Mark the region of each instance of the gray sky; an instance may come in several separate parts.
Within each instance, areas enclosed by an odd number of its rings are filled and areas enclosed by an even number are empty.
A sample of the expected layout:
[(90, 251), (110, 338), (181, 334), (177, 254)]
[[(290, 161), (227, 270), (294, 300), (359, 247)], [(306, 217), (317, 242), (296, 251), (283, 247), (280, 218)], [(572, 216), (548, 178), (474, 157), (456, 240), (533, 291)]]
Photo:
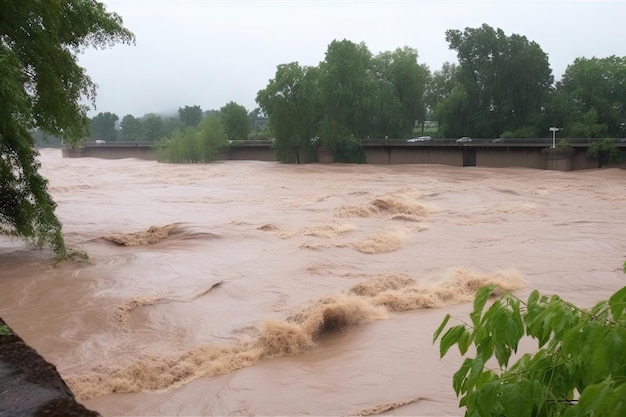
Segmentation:
[(444, 61), (457, 62), (455, 53), (449, 50), (445, 38), (445, 30), (478, 27), (484, 23), (503, 30), (507, 35), (520, 34), (537, 43), (548, 55), (555, 79), (560, 79), (567, 66), (578, 57), (626, 56), (626, 35), (624, 21), (626, 17), (626, 0), (389, 0), (230, 0), (104, 0), (108, 10), (118, 13), (124, 19), (124, 25), (136, 35), (136, 46), (119, 45), (107, 50), (88, 50), (78, 60), (99, 87), (96, 106), (89, 114), (110, 111), (122, 118), (127, 113), (138, 117), (151, 112), (175, 111), (186, 105), (200, 105), (203, 110), (218, 109), (231, 100), (251, 110), (256, 107), (255, 96), (274, 77), (277, 65), (297, 61), (302, 65), (316, 65), (323, 60), (328, 44), (334, 40), (347, 39), (356, 43), (365, 42), (373, 54), (406, 46), (417, 48), (420, 62), (427, 64), (432, 71), (439, 70)]

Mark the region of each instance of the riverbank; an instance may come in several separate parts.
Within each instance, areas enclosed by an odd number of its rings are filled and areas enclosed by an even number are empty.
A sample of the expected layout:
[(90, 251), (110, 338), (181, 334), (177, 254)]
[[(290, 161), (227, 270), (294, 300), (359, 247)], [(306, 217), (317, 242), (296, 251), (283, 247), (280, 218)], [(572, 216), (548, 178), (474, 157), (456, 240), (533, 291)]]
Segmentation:
[(26, 343), (0, 318), (0, 417), (44, 416), (51, 417), (97, 417), (101, 414), (87, 409), (76, 401), (73, 394), (59, 374), (55, 366), (48, 362)]

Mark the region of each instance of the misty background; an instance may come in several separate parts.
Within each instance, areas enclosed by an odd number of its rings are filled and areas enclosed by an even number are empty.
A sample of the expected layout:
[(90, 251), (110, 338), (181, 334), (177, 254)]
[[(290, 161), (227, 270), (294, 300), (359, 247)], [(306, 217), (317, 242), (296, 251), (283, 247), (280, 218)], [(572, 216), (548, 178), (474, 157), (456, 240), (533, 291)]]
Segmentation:
[(232, 100), (250, 110), (256, 107), (255, 96), (275, 74), (277, 65), (296, 61), (303, 65), (319, 65), (331, 41), (346, 39), (356, 43), (364, 42), (373, 54), (406, 46), (418, 49), (420, 63), (428, 65), (431, 72), (439, 70), (444, 62), (457, 62), (455, 52), (448, 49), (445, 30), (480, 26), (485, 23), (506, 33), (522, 35), (535, 42), (548, 54), (555, 81), (559, 80), (567, 67), (578, 57), (626, 56), (626, 44), (621, 21), (626, 14), (626, 1), (549, 0), (501, 1), (484, 0), (368, 1), (299, 1), (239, 0), (231, 1), (209, 0), (104, 0), (107, 10), (120, 14), (126, 27), (136, 34), (136, 46), (117, 45), (107, 50), (86, 50), (78, 60), (98, 86), (96, 108), (89, 111), (89, 117), (101, 112), (140, 116), (149, 113), (175, 113), (179, 107), (198, 104), (204, 110), (217, 109)]

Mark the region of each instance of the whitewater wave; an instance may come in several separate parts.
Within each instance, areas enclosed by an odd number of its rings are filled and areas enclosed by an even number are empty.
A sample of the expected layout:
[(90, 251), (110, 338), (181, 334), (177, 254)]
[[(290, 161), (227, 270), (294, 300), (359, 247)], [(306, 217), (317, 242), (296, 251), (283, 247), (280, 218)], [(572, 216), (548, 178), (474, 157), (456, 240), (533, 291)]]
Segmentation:
[(418, 221), (427, 217), (431, 211), (436, 211), (436, 207), (421, 202), (417, 199), (422, 196), (410, 189), (401, 189), (373, 199), (367, 203), (362, 205), (345, 205), (338, 208), (335, 212), (335, 216), (341, 218), (365, 218), (386, 216), (391, 219)]
[(400, 248), (402, 241), (405, 237), (405, 232), (398, 230), (384, 230), (374, 235), (369, 236), (353, 244), (353, 247), (359, 252), (366, 254), (379, 254), (392, 252)]
[(209, 232), (192, 230), (192, 228), (183, 226), (180, 222), (161, 226), (151, 226), (145, 231), (141, 231), (126, 233), (118, 233), (102, 236), (100, 239), (122, 246), (132, 247), (133, 246), (144, 246), (156, 244), (166, 239), (187, 240), (195, 239), (218, 238), (219, 236)]
[(178, 302), (189, 302), (199, 298), (207, 294), (216, 287), (222, 284), (223, 281), (217, 281), (205, 289), (201, 290), (190, 296), (185, 298), (172, 296), (165, 292), (163, 292), (151, 295), (132, 298), (116, 308), (113, 314), (113, 318), (114, 326), (120, 330), (125, 332), (129, 331), (128, 322), (129, 322), (131, 313), (135, 310), (144, 306), (152, 305), (157, 303)]
[[(442, 307), (471, 301), (477, 289), (490, 283), (497, 287), (497, 293), (518, 289), (525, 285), (519, 273), (513, 270), (488, 273), (478, 273), (465, 268), (453, 269), (445, 279), (428, 286), (423, 286), (406, 274), (380, 274), (358, 284), (347, 291), (319, 298), (306, 307), (282, 321), (270, 319), (264, 321), (258, 334), (254, 339), (228, 345), (209, 345), (190, 349), (180, 356), (172, 357), (156, 355), (146, 356), (122, 367), (98, 366), (89, 373), (67, 377), (68, 383), (77, 397), (82, 400), (113, 393), (165, 390), (181, 386), (195, 379), (228, 373), (257, 363), (268, 358), (299, 354), (311, 350), (327, 336), (355, 326), (389, 318), (390, 312)], [(131, 300), (123, 310), (128, 312), (135, 308), (162, 300), (163, 296), (157, 296)]]
[(273, 224), (266, 224), (256, 228), (259, 230), (271, 233), (282, 239), (287, 239), (297, 237), (315, 237), (329, 239), (345, 234), (355, 229), (354, 226), (347, 224), (332, 222), (328, 222), (330, 223), (311, 226), (294, 231), (286, 231)]

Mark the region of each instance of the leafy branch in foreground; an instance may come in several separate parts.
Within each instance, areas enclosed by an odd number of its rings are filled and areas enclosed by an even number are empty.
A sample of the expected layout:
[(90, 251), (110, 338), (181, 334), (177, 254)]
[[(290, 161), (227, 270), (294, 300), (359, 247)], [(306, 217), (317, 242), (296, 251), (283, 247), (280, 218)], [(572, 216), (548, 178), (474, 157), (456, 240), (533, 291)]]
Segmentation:
[(134, 35), (122, 26), (122, 19), (115, 13), (107, 12), (103, 4), (95, 0), (67, 0), (63, 1), (40, 1), (2, 2), (0, 15), (0, 233), (20, 237), (34, 244), (51, 248), (57, 256), (62, 258), (68, 255), (62, 235), (61, 224), (54, 211), (56, 206), (47, 188), (47, 182), (39, 173), (38, 153), (31, 134), (36, 128), (76, 145), (85, 135), (88, 125), (86, 100), (94, 104), (96, 86), (78, 62), (78, 54), (88, 47), (103, 48), (118, 43), (134, 43)]
[[(519, 417), (542, 416), (626, 416), (626, 287), (619, 290), (606, 301), (600, 302), (590, 310), (581, 309), (555, 295), (548, 297), (534, 290), (525, 303), (507, 292), (486, 308), (487, 303), (494, 290), (494, 286), (485, 286), (477, 292), (470, 317), (471, 324), (448, 326), (451, 315), (447, 315), (434, 334), (433, 342), (439, 340), (441, 358), (455, 345), (465, 358), (460, 368), (453, 376), (453, 387), (460, 400), (460, 406), (466, 408), (465, 416), (496, 416)], [(538, 341), (538, 350), (533, 354), (526, 353), (510, 366), (509, 362), (524, 335)], [(475, 356), (468, 355), (471, 346)], [(490, 369), (492, 364), (497, 364), (498, 369)]]

